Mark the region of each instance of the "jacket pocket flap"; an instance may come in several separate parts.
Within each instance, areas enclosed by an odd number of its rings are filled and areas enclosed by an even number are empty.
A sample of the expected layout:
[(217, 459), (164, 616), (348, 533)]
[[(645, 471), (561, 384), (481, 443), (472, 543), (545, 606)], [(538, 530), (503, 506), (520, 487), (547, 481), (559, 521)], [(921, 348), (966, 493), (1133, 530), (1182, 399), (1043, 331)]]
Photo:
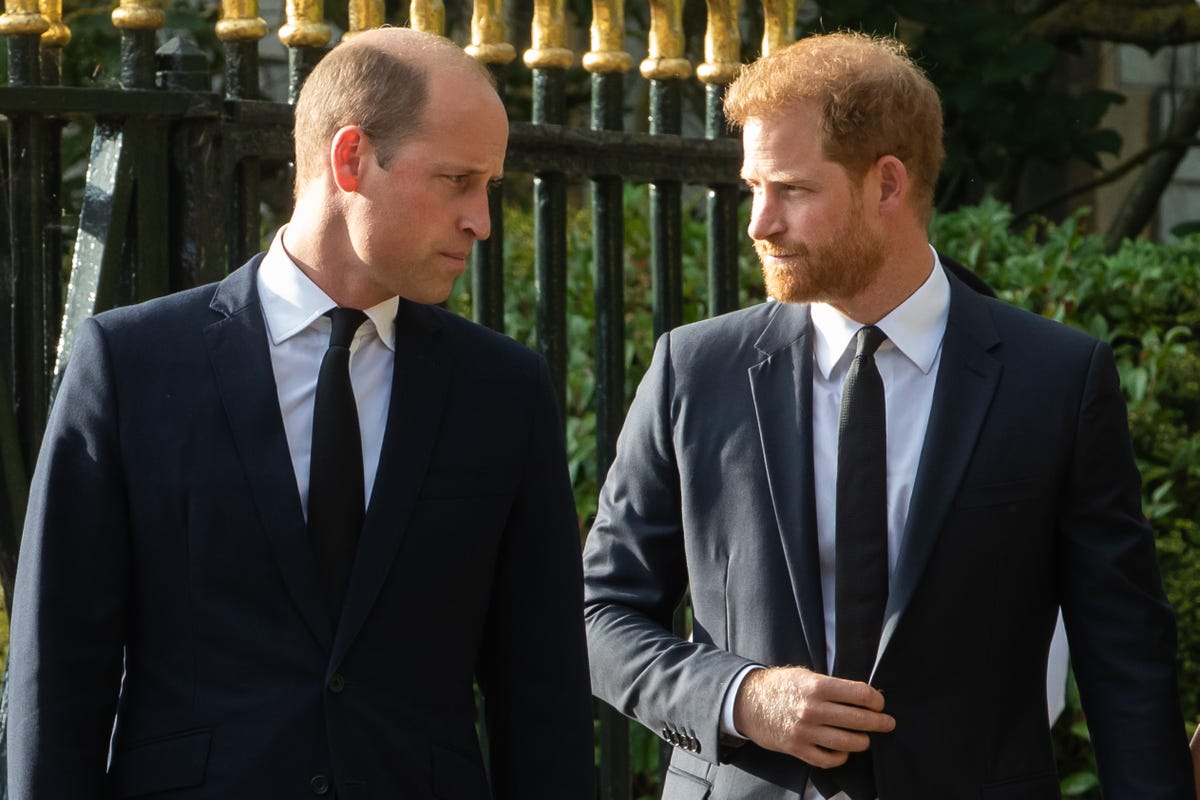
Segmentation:
[(487, 782), (479, 761), (461, 753), (434, 745), (432, 749), (433, 783), (433, 795), (442, 800), (472, 800), (483, 797), (488, 797)]
[(198, 786), (204, 781), (212, 734), (211, 729), (201, 729), (161, 737), (139, 743), (115, 755), (113, 769), (117, 794), (122, 797), (131, 797), (165, 791)]
[(1027, 777), (981, 786), (981, 795), (984, 800), (1060, 800), (1060, 788), (1056, 774), (1043, 774), (1037, 776)]
[(708, 800), (712, 788), (710, 783), (672, 764), (668, 769), (662, 796), (664, 800)]

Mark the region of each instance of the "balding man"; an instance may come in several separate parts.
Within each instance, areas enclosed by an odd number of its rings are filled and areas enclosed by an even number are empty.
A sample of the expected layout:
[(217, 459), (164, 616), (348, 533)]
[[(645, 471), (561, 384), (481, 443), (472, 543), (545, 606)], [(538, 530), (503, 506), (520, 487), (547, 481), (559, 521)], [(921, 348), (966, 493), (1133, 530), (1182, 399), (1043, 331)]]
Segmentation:
[[(558, 417), (544, 360), (518, 345), (437, 308), (463, 270), (473, 242), (489, 236), (488, 185), (501, 177), (507, 141), (506, 114), (487, 73), (446, 40), (401, 28), (364, 33), (330, 52), (311, 74), (296, 108), (296, 207), (268, 250), (218, 284), (100, 315), (84, 325), (49, 424), (30, 495), (12, 627), (9, 786), (12, 799), (169, 798), (486, 798), (593, 798), (591, 715), (582, 620), (578, 534)], [(485, 699), (487, 771), (476, 730), (476, 683)]]

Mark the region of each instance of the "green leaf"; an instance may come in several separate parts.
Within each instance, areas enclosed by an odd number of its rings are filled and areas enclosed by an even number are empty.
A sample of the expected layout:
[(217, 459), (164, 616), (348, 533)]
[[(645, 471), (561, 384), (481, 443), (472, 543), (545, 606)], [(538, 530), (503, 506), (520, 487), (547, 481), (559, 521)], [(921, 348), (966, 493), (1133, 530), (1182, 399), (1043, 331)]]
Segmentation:
[(1077, 772), (1063, 778), (1060, 784), (1061, 793), (1065, 796), (1080, 796), (1098, 787), (1099, 781), (1097, 775), (1091, 772)]

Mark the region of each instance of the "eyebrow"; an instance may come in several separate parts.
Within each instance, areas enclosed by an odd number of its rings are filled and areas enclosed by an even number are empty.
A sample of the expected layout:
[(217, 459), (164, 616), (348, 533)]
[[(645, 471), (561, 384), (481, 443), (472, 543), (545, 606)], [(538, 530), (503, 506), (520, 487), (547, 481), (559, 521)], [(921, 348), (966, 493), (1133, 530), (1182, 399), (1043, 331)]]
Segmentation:
[(738, 175), (742, 180), (748, 182), (753, 179), (761, 182), (780, 183), (810, 183), (814, 181), (813, 177), (779, 170), (768, 170), (762, 175), (748, 175), (744, 170), (740, 170)]

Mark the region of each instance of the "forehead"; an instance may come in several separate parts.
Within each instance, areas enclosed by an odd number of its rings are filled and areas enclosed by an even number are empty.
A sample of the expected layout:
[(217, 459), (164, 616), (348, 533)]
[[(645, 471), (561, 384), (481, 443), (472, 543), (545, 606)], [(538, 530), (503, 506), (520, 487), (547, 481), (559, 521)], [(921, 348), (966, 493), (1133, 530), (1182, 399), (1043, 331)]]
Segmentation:
[(467, 70), (452, 70), (431, 76), (423, 123), (418, 133), (406, 142), (416, 148), (434, 152), (441, 157), (471, 163), (462, 166), (493, 171), (502, 168), (508, 133), (507, 117), (503, 105), (495, 92), (482, 77)]
[(817, 113), (805, 105), (795, 109), (766, 117), (751, 117), (743, 127), (743, 177), (754, 177), (779, 171), (818, 168), (835, 165), (824, 156)]

